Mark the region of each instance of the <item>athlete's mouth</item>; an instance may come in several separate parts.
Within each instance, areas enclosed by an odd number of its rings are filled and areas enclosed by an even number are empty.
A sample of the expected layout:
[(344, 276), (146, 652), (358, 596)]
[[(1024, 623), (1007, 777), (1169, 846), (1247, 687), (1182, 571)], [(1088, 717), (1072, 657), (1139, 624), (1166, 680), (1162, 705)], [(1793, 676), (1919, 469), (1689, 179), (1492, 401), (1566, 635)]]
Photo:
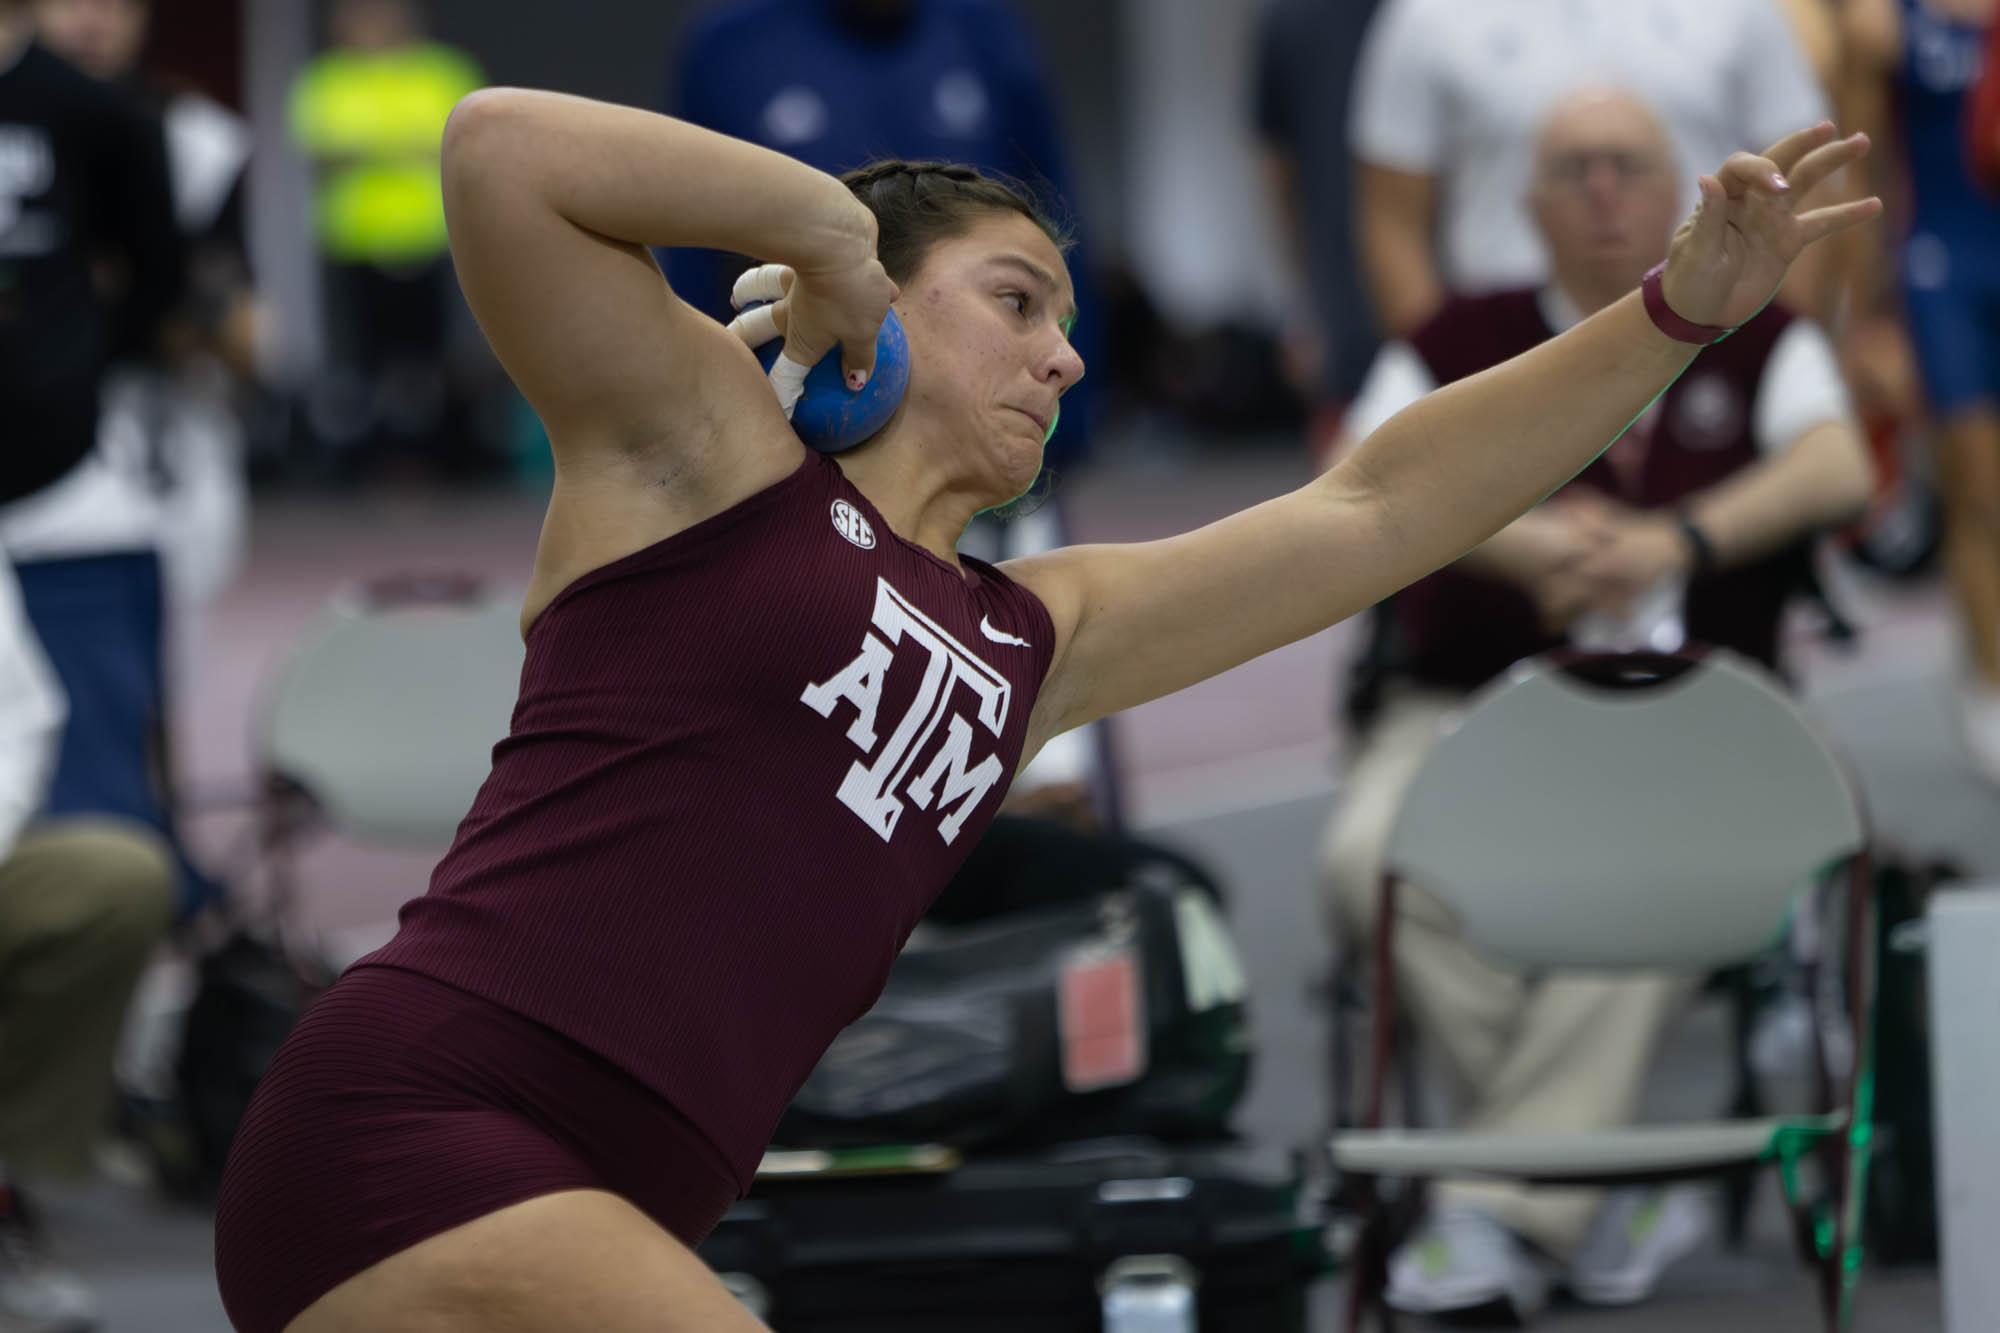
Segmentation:
[(1026, 416), (1035, 423), (1038, 432), (1045, 435), (1048, 430), (1048, 421), (1046, 417), (1029, 409), (1013, 405), (1008, 405), (1014, 410)]

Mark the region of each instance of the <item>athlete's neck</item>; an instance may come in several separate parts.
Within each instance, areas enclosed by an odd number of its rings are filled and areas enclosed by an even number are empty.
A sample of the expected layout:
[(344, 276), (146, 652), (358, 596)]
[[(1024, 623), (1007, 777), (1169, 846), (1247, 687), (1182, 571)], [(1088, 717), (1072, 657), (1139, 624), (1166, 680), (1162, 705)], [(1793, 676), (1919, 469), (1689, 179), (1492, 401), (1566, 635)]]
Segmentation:
[(926, 452), (909, 446), (904, 439), (879, 439), (837, 459), (847, 480), (863, 493), (897, 535), (920, 546), (950, 564), (957, 565), (957, 542), (975, 515), (992, 502), (971, 493), (925, 466)]

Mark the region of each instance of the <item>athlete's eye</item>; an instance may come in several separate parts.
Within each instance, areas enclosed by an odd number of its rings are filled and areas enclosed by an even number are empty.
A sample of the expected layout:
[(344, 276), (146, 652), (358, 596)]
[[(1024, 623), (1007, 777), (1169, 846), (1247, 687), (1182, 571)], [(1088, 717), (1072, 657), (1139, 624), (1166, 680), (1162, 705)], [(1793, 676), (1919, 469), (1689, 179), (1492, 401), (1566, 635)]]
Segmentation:
[(1011, 305), (1018, 314), (1027, 315), (1031, 299), (1027, 293), (1019, 291), (1006, 291), (1001, 294), (1001, 299)]

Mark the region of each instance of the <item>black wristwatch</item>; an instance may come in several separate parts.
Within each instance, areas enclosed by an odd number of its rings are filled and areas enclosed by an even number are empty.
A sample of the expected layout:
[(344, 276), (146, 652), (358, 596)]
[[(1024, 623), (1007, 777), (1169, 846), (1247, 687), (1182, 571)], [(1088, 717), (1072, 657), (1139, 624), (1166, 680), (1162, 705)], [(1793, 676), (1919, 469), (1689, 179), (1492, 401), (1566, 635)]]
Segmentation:
[(1686, 510), (1676, 510), (1675, 519), (1683, 539), (1688, 547), (1691, 559), (1690, 576), (1701, 576), (1714, 572), (1716, 565), (1715, 550), (1707, 535), (1693, 520)]

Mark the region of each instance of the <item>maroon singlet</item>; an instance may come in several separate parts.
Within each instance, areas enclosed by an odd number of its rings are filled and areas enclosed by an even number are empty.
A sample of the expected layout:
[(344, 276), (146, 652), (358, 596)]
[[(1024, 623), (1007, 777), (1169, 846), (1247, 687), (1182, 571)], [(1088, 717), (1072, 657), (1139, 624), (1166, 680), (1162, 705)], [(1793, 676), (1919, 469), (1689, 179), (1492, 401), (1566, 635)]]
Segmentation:
[(434, 977), (540, 1022), (604, 1056), (665, 1097), (722, 1151), (746, 1189), (779, 1116), (836, 1033), (872, 1004), (903, 941), (990, 821), (1019, 761), (1028, 717), (1053, 654), (1053, 624), (1038, 598), (988, 565), (967, 558), (963, 572), (897, 536), (833, 461), (811, 452), (794, 474), (723, 513), (583, 577), (560, 593), (532, 626), (510, 735), (495, 747), (492, 770), (425, 895), (404, 905), (396, 938), (356, 966), (394, 966)]

